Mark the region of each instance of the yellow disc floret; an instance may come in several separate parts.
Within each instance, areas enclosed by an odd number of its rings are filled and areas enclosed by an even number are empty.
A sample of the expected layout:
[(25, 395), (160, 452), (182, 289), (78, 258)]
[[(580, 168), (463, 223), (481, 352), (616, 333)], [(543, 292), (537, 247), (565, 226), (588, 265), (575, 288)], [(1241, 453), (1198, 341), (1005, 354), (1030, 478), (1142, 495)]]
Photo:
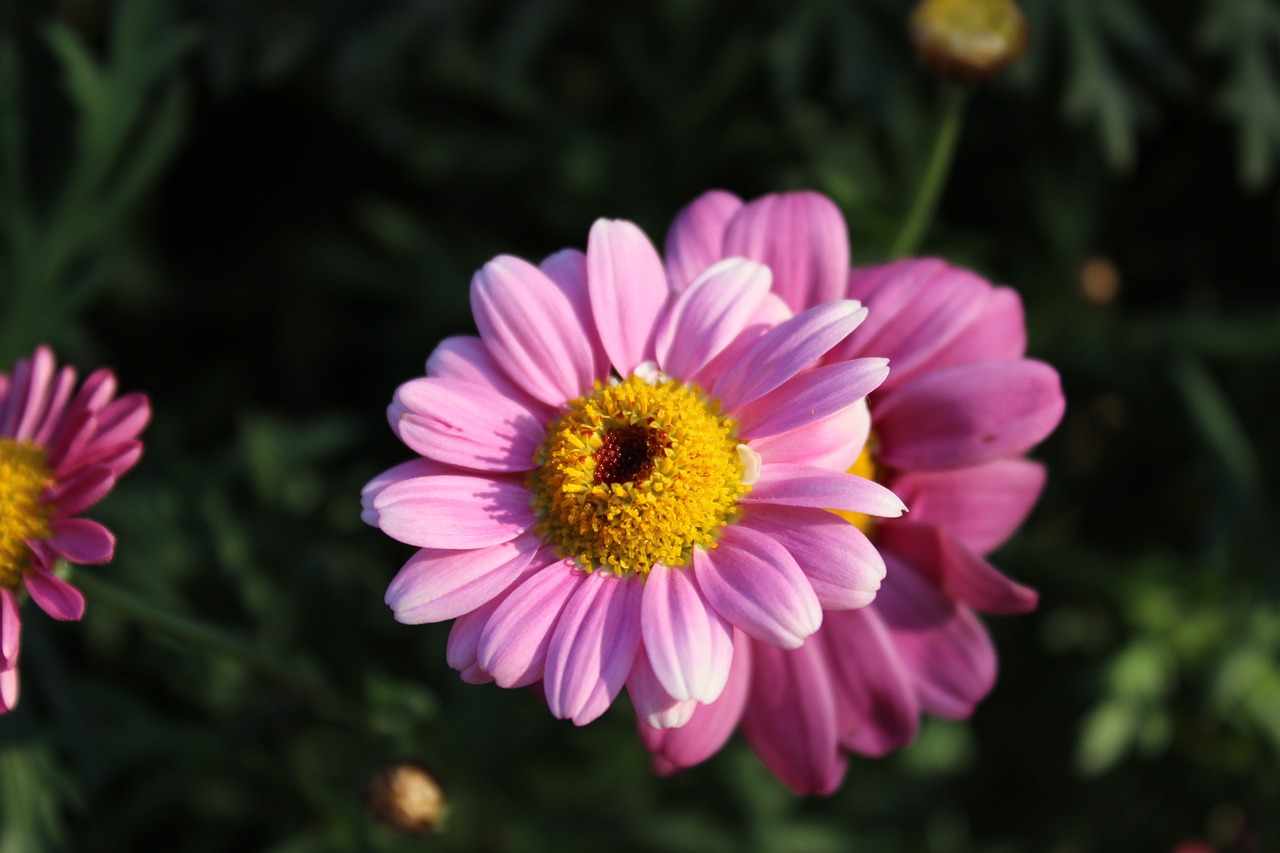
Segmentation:
[(597, 386), (592, 394), (574, 400), (566, 413), (550, 425), (529, 482), (541, 523), (538, 529), (563, 557), (576, 559), (584, 570), (646, 574), (656, 562), (675, 568), (689, 564), (695, 547), (712, 547), (720, 530), (739, 516), (738, 498), (751, 489), (744, 481), (735, 426), (699, 388), (664, 379), (653, 382), (634, 376), (615, 384)]
[(27, 541), (48, 538), (51, 506), (40, 501), (43, 491), (52, 481), (52, 476), (47, 467), (44, 448), (26, 442), (0, 437), (0, 587), (15, 588), (20, 584), (22, 573), (29, 564), (31, 553)]

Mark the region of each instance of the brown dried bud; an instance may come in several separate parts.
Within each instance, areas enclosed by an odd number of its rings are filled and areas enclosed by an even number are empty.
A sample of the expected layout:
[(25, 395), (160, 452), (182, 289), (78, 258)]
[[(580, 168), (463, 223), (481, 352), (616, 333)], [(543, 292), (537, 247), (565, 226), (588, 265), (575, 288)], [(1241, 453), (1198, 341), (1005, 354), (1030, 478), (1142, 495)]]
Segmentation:
[(445, 815), (446, 807), (443, 791), (435, 779), (420, 764), (405, 761), (389, 765), (376, 772), (366, 785), (366, 805), (379, 822), (396, 832), (415, 835), (424, 834), (439, 827)]
[(925, 63), (940, 75), (972, 85), (986, 81), (1023, 54), (1027, 46), (1029, 34), (1025, 18), (1013, 0), (923, 0), (918, 3), (909, 20), (909, 32), (918, 54)]

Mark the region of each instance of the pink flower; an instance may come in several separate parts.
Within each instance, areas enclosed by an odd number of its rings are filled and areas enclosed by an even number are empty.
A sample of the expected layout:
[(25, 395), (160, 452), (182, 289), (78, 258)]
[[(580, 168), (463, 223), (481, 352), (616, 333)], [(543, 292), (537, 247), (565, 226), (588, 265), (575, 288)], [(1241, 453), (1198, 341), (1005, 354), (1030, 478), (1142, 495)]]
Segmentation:
[(910, 260), (849, 271), (846, 226), (836, 207), (823, 196), (808, 192), (767, 196), (746, 205), (728, 193), (711, 191), (679, 214), (667, 239), (668, 274), (677, 285), (725, 256), (742, 255), (769, 265), (775, 271), (775, 289), (794, 310), (844, 295), (864, 301), (869, 319), (825, 356), (830, 360), (863, 356), (888, 357), (893, 370), (869, 399), (871, 439), (853, 471), (874, 477), (904, 499), (911, 514), (882, 522), (842, 513), (871, 536), (887, 562), (887, 576), (872, 606), (826, 614), (820, 630), (798, 649), (773, 648), (736, 634), (733, 672), (720, 701), (698, 707), (686, 727), (665, 732), (640, 723), (640, 733), (661, 773), (691, 766), (718, 751), (737, 725), (773, 774), (799, 793), (830, 793), (841, 784), (850, 751), (876, 757), (913, 740), (922, 711), (951, 719), (967, 717), (995, 683), (995, 650), (975, 611), (1008, 615), (1034, 609), (1037, 594), (1002, 575), (983, 558), (1013, 534), (1034, 505), (1045, 480), (1042, 466), (1019, 457), (1053, 431), (1065, 408), (1057, 374), (1050, 366), (1024, 358), (1025, 326), (1018, 294), (937, 260)]
[(829, 507), (878, 515), (898, 515), (903, 506), (886, 488), (846, 472), (862, 445), (863, 397), (887, 375), (883, 358), (817, 363), (861, 323), (866, 313), (855, 301), (835, 300), (794, 315), (770, 289), (770, 269), (740, 258), (707, 265), (678, 288), (669, 287), (659, 254), (640, 230), (628, 222), (600, 220), (591, 229), (586, 253), (565, 249), (537, 267), (512, 256), (495, 257), (473, 277), (470, 296), (480, 336), (445, 339), (427, 360), (426, 376), (400, 386), (388, 410), (391, 428), (420, 457), (377, 476), (363, 491), (364, 519), (399, 541), (419, 547), (387, 589), (386, 601), (402, 623), (454, 620), (447, 660), (468, 681), (516, 688), (541, 681), (552, 714), (584, 725), (604, 712), (625, 684), (640, 715), (655, 726), (680, 726), (697, 704), (717, 700), (731, 675), (735, 631), (767, 648), (797, 648), (818, 629), (825, 610), (862, 606), (873, 598), (884, 564), (861, 532), (825, 511)]
[(141, 456), (142, 444), (137, 438), (151, 416), (146, 396), (134, 393), (115, 400), (116, 379), (108, 369), (94, 372), (76, 392), (76, 373), (69, 365), (58, 370), (52, 351), (41, 345), (29, 359), (20, 359), (11, 375), (0, 373), (0, 714), (14, 708), (18, 697), (17, 665), (20, 645), (19, 597), (23, 587), (37, 605), (56, 620), (80, 620), (86, 604), (80, 592), (52, 572), (59, 558), (72, 563), (105, 563), (113, 557), (114, 537), (101, 523), (75, 516), (100, 501)]

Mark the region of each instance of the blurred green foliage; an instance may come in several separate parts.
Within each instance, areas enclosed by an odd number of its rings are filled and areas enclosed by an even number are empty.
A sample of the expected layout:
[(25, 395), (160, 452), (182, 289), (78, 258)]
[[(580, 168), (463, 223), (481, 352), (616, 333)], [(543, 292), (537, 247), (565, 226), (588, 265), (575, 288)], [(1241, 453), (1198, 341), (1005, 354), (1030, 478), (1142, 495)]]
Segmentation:
[[(535, 257), (583, 241), (596, 216), (630, 217), (658, 238), (677, 208), (716, 185), (746, 196), (805, 185), (830, 194), (846, 213), (857, 263), (884, 257), (908, 208), (940, 120), (943, 90), (912, 58), (904, 32), (906, 0), (803, 0), (798, 3), (371, 0), (31, 0), (0, 5), (0, 353), (5, 364), (43, 340), (79, 366), (114, 365), (125, 389), (148, 391), (156, 412), (143, 462), (94, 513), (118, 534), (116, 561), (77, 573), (104, 579), (83, 624), (63, 625), (25, 614), (22, 704), (0, 720), (0, 851), (81, 850), (650, 850), (1163, 851), (1194, 837), (1235, 852), (1280, 846), (1280, 586), (1274, 497), (1280, 460), (1274, 378), (1279, 358), (1280, 9), (1271, 1), (1024, 0), (1033, 35), (1030, 54), (970, 101), (953, 174), (925, 248), (1017, 286), (1027, 303), (1032, 353), (1061, 369), (1070, 405), (1065, 422), (1039, 453), (1052, 470), (1042, 507), (996, 561), (1043, 594), (1036, 615), (991, 622), (1003, 660), (1000, 684), (970, 723), (928, 721), (914, 746), (882, 761), (856, 759), (843, 790), (828, 800), (796, 800), (737, 741), (709, 763), (671, 780), (652, 777), (624, 705), (583, 731), (552, 720), (537, 695), (461, 684), (443, 663), (447, 626), (400, 627), (380, 601), (406, 550), (358, 522), (357, 493), (367, 478), (407, 456), (383, 424), (385, 402), (443, 335), (469, 330), (469, 273), (498, 251)], [(423, 760), (447, 785), (449, 825), (426, 843), (375, 826), (361, 805), (362, 782), (387, 760)], [(118, 589), (171, 617), (163, 626), (111, 603)]]

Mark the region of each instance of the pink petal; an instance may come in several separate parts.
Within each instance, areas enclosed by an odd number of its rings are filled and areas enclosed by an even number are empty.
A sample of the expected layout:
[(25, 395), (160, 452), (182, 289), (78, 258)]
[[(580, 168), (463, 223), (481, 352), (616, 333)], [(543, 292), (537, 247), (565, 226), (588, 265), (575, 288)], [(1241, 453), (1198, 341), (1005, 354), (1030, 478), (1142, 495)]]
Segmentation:
[(701, 273), (725, 256), (722, 250), (724, 232), (729, 221), (744, 205), (736, 195), (720, 190), (713, 190), (703, 194), (678, 213), (667, 235), (664, 254), (667, 276), (673, 291), (680, 292)]
[(4, 433), (20, 440), (29, 440), (35, 433), (48, 408), (53, 389), (52, 382), (56, 367), (54, 356), (48, 347), (40, 346), (36, 350), (30, 362), (25, 404), (18, 411), (19, 416), (13, 429)]
[(897, 651), (914, 684), (923, 710), (952, 720), (968, 717), (978, 702), (988, 694), (994, 684), (996, 673), (995, 651), (983, 626), (969, 608), (953, 603), (908, 564), (885, 551), (888, 573), (874, 607), (892, 633)]
[(677, 700), (668, 693), (655, 673), (643, 643), (641, 643), (626, 684), (635, 711), (642, 725), (656, 729), (677, 728), (687, 723), (699, 704), (693, 700)]
[(905, 470), (935, 470), (965, 467), (1023, 453), (1050, 434), (1061, 418), (1065, 404), (1056, 370), (1041, 362), (1023, 359), (977, 362), (929, 373), (881, 397), (873, 408), (874, 426), (881, 441), (880, 458), (888, 466)]
[(782, 464), (764, 464), (759, 478), (750, 491), (739, 499), (744, 503), (778, 506), (790, 506), (837, 510), (886, 517), (900, 516), (905, 510), (905, 505), (888, 489), (872, 480), (846, 473), (798, 465)]
[(3, 408), (0, 412), (0, 436), (14, 436), (26, 413), (30, 392), (33, 361), (52, 357), (47, 347), (39, 346), (35, 352), (32, 359), (22, 358), (15, 364), (8, 388)]
[(795, 429), (751, 440), (750, 447), (759, 454), (766, 463), (790, 463), (830, 469), (834, 471), (845, 472), (853, 465), (866, 442), (870, 429), (869, 411), (864, 401)]
[(958, 542), (943, 529), (907, 520), (884, 525), (880, 532), (882, 548), (889, 550), (918, 569), (942, 589), (947, 595), (980, 611), (1005, 615), (1024, 613), (1034, 609), (1039, 598), (1036, 592), (1011, 580)]
[(450, 667), (458, 671), (463, 682), (473, 684), (493, 683), (493, 677), (481, 668), (478, 662), (479, 645), (485, 627), (491, 616), (508, 597), (512, 591), (534, 574), (557, 561), (553, 549), (546, 548), (537, 553), (505, 589), (483, 604), (457, 618), (454, 622), (449, 635), (446, 650), (446, 660)]
[(455, 469), (430, 460), (422, 459), (415, 459), (395, 466), (376, 476), (363, 487), (361, 492), (362, 520), (375, 527), (378, 522), (378, 514), (374, 506), (377, 496), (389, 486), (400, 481), (454, 472)]
[(41, 567), (24, 572), (23, 577), (26, 588), (32, 598), (41, 609), (53, 618), (64, 621), (77, 621), (82, 618), (85, 608), (85, 598), (76, 588)]
[(587, 252), (588, 280), (592, 313), (603, 344), (614, 366), (622, 377), (628, 377), (640, 363), (652, 360), (654, 329), (667, 300), (669, 291), (664, 271), (656, 250), (642, 231), (629, 221), (600, 219), (591, 227)]
[(839, 786), (847, 766), (847, 758), (840, 748), (835, 696), (826, 656), (821, 642), (810, 642), (789, 652), (759, 644), (754, 648), (753, 673), (750, 697), (742, 721), (743, 733), (763, 762), (780, 780), (798, 794), (829, 794)]
[(484, 548), (460, 551), (423, 548), (411, 557), (394, 579), (387, 590), (385, 601), (401, 623), (415, 624), (443, 621), (458, 617), (484, 604), (513, 584), (521, 575), (540, 545), (540, 537), (525, 533), (508, 542)]
[(0, 671), (0, 713), (8, 712), (18, 705), (19, 689), (17, 667), (11, 669)]
[(48, 446), (66, 410), (67, 403), (71, 396), (77, 377), (76, 371), (71, 366), (64, 366), (58, 373), (44, 418), (35, 430), (32, 439), (37, 444)]
[(801, 428), (854, 405), (882, 383), (889, 371), (886, 359), (864, 358), (814, 368), (795, 377), (780, 387), (732, 412), (739, 421), (741, 434), (749, 439), (770, 436)]
[(698, 704), (691, 717), (682, 727), (661, 729), (647, 725), (643, 720), (638, 721), (639, 736), (648, 750), (654, 754), (656, 768), (663, 773), (689, 767), (702, 762), (718, 751), (728, 740), (740, 721), (748, 698), (751, 682), (753, 642), (743, 632), (734, 630), (732, 663), (727, 683), (719, 699), (709, 704)]
[(893, 489), (909, 507), (914, 522), (943, 528), (969, 549), (980, 555), (991, 552), (1005, 542), (1023, 522), (1037, 500), (1045, 482), (1045, 469), (1040, 463), (1023, 459), (1003, 459), (983, 465), (949, 471), (925, 472), (908, 472), (893, 479)]
[(544, 680), (548, 703), (553, 715), (583, 725), (599, 717), (622, 689), (630, 673), (641, 641), (640, 618), (641, 600), (644, 582), (636, 575), (617, 576), (599, 571), (590, 574), (578, 587), (568, 602), (553, 632), (547, 652)]
[(527, 262), (511, 256), (499, 256), (482, 267), (471, 280), (471, 304), (480, 335), (492, 357), (515, 383), (535, 398), (552, 406), (557, 406), (590, 390), (594, 379), (594, 360), (588, 340), (567, 297), (545, 274)]
[(486, 471), (526, 471), (535, 467), (534, 457), (546, 433), (544, 423), (532, 412), (517, 402), (486, 387), (448, 379), (420, 378), (401, 385), (395, 395), (396, 403), (403, 411), (395, 427), (399, 436), (410, 448), (426, 457), (462, 467)]
[(768, 535), (741, 525), (725, 527), (715, 549), (694, 549), (694, 564), (697, 583), (706, 601), (728, 622), (763, 642), (784, 648), (796, 648), (818, 628), (822, 619), (821, 608), (811, 585), (791, 554), (779, 543)]
[(0, 670), (8, 670), (16, 666), (20, 648), (20, 635), (21, 623), (20, 614), (16, 598), (12, 590), (7, 588), (0, 588)]
[(55, 433), (54, 439), (48, 447), (47, 461), (56, 476), (65, 476), (75, 469), (84, 450), (88, 446), (97, 427), (96, 417), (93, 412), (83, 409), (71, 411), (61, 423)]
[(150, 421), (151, 409), (147, 397), (139, 392), (126, 395), (107, 404), (98, 414), (98, 429), (93, 438), (93, 445), (106, 448), (136, 438)]
[(587, 263), (585, 253), (575, 249), (565, 249), (548, 257), (540, 264), (540, 268), (569, 299), (593, 353), (593, 375), (602, 381), (607, 380), (610, 370), (609, 360), (592, 315), (587, 274)]
[(844, 300), (818, 306), (781, 323), (764, 334), (747, 351), (716, 378), (712, 386), (712, 396), (719, 400), (726, 411), (733, 411), (775, 389), (815, 362), (857, 326), (866, 315), (866, 311), (856, 302)]
[(847, 521), (825, 510), (782, 506), (762, 506), (753, 509), (745, 523), (778, 541), (794, 558), (808, 579), (824, 611), (846, 610), (865, 606), (873, 600), (885, 575), (885, 564), (879, 552), (861, 531)]
[(728, 677), (732, 655), (732, 629), (705, 601), (690, 569), (671, 569), (659, 564), (652, 567), (644, 585), (641, 613), (641, 626), (645, 649), (658, 679), (669, 694), (676, 699), (711, 703), (719, 696)]
[(438, 475), (402, 480), (387, 486), (373, 498), (372, 507), (378, 516), (377, 523), (386, 534), (399, 541), (419, 547), (459, 549), (484, 547), (509, 541), (531, 527), (536, 521), (528, 491), (519, 482), (464, 475)]
[(106, 563), (113, 557), (115, 538), (106, 527), (95, 521), (79, 518), (56, 518), (49, 524), (50, 534), (49, 543), (55, 552), (72, 563), (81, 564)]
[(1021, 301), (1016, 291), (1006, 287), (998, 287), (992, 289), (980, 307), (980, 312), (964, 331), (935, 353), (921, 367), (921, 371), (934, 370), (970, 362), (994, 359), (1014, 359), (1023, 357), (1026, 349), (1026, 321)]
[(833, 358), (869, 354), (888, 358), (894, 367), (888, 386), (895, 387), (916, 374), (936, 353), (962, 334), (986, 335), (982, 327), (973, 325), (992, 290), (991, 285), (973, 273), (929, 259), (894, 267), (904, 267), (903, 273), (879, 288), (866, 304), (871, 315), (833, 354)]
[(480, 667), (492, 676), (499, 686), (510, 688), (527, 686), (543, 678), (547, 652), (552, 633), (566, 604), (588, 576), (569, 561), (563, 559), (537, 572), (513, 589), (489, 619), (480, 637), (477, 659)]
[(874, 607), (861, 610), (827, 614), (823, 628), (818, 635), (825, 644), (837, 703), (842, 746), (861, 754), (878, 757), (910, 743), (918, 731), (920, 708), (909, 673), (898, 654), (893, 636)]
[(78, 410), (82, 409), (97, 413), (115, 396), (117, 389), (117, 381), (113, 371), (103, 368), (95, 371), (88, 376), (69, 405), (69, 410)]
[(116, 475), (110, 467), (105, 465), (91, 465), (59, 483), (49, 496), (47, 502), (53, 504), (57, 517), (65, 517), (74, 516), (94, 505), (108, 493), (116, 482)]
[(670, 375), (684, 379), (692, 378), (740, 334), (762, 304), (770, 286), (769, 268), (741, 259), (732, 259), (714, 264), (677, 297), (659, 325), (655, 342), (655, 351), (660, 368)]
[(426, 362), (426, 372), (430, 378), (449, 379), (487, 387), (510, 399), (517, 401), (546, 420), (552, 409), (529, 395), (512, 381), (493, 358), (482, 340), (473, 336), (457, 336), (444, 339), (433, 351)]
[(775, 289), (795, 312), (843, 297), (850, 260), (848, 234), (842, 215), (832, 202), (820, 194), (806, 191), (764, 196), (748, 204), (733, 217), (726, 228), (723, 250), (724, 256), (743, 256), (768, 265), (774, 272)]

